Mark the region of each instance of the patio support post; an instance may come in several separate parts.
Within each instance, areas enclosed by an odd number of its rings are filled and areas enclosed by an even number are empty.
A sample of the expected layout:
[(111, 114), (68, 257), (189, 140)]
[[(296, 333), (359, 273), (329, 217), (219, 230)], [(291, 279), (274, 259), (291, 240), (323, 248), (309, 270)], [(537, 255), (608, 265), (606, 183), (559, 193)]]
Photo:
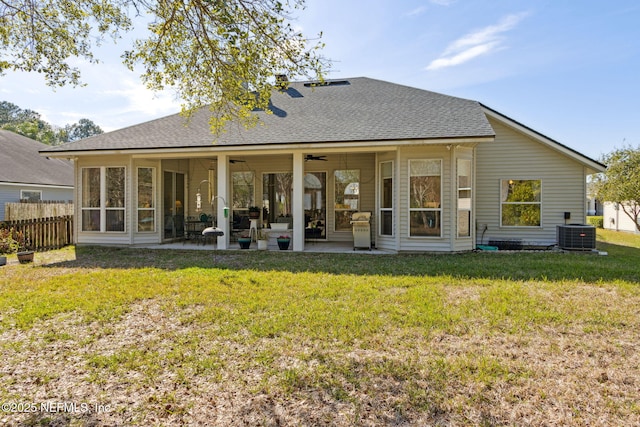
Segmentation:
[(219, 227), (225, 234), (217, 237), (217, 249), (228, 249), (228, 245), (230, 232), (229, 219), (224, 217), (224, 209), (227, 203), (230, 199), (228, 192), (229, 161), (227, 154), (219, 154), (217, 160), (217, 190), (215, 195), (216, 207), (217, 205), (216, 215), (217, 221), (215, 226)]
[(305, 229), (304, 212), (304, 158), (302, 152), (293, 152), (293, 203), (292, 207), (293, 221), (293, 251), (304, 251), (304, 233)]

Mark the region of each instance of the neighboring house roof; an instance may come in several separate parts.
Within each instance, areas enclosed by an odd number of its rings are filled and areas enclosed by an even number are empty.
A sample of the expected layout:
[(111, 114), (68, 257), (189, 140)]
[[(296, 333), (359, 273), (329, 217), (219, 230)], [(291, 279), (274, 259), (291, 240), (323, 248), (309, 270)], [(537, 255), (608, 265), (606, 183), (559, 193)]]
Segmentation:
[(73, 165), (70, 161), (45, 157), (39, 154), (39, 150), (49, 147), (42, 143), (9, 131), (0, 129), (0, 182), (26, 184), (64, 186), (73, 187), (74, 183)]
[(460, 138), (493, 138), (495, 134), (478, 102), (454, 97), (382, 81), (361, 77), (342, 80), (327, 81), (324, 85), (316, 86), (310, 83), (292, 82), (286, 91), (274, 91), (271, 100), (271, 114), (257, 112), (262, 124), (249, 129), (232, 122), (217, 138), (211, 134), (208, 122), (210, 112), (205, 108), (197, 112), (187, 125), (184, 117), (178, 114), (92, 137), (62, 146), (48, 148), (43, 151), (68, 152), (79, 151), (211, 147), (214, 142), (219, 147), (276, 144), (292, 144), (367, 141), (382, 141)]

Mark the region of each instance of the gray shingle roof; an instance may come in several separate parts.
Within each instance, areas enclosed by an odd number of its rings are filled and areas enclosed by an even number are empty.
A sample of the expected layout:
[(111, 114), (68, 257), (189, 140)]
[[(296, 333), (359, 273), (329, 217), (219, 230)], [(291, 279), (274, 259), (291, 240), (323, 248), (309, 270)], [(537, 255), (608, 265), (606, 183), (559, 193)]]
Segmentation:
[(208, 123), (209, 111), (205, 108), (196, 113), (188, 125), (180, 114), (173, 115), (49, 149), (53, 151), (69, 151), (198, 147), (210, 147), (214, 142), (220, 146), (231, 146), (261, 144), (315, 143), (361, 141), (380, 141), (410, 139), (433, 139), (459, 137), (487, 137), (495, 134), (478, 102), (454, 97), (382, 81), (362, 77), (330, 82), (324, 86), (316, 87), (303, 83), (291, 83), (287, 91), (275, 91), (271, 100), (273, 114), (257, 112), (263, 124), (250, 129), (232, 123), (216, 138), (210, 131)]
[(44, 157), (39, 154), (39, 150), (49, 147), (42, 143), (9, 131), (0, 129), (0, 182), (28, 184), (68, 186), (73, 187), (74, 183), (73, 164), (69, 161)]

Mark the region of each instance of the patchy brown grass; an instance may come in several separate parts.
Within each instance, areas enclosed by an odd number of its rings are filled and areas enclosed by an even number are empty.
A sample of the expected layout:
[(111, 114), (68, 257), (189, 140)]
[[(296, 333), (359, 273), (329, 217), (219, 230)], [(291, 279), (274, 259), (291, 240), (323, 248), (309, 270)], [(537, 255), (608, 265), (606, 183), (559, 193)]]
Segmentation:
[[(0, 271), (0, 403), (38, 409), (33, 412), (0, 411), (0, 425), (142, 425), (325, 425), (330, 426), (425, 425), (640, 426), (640, 291), (636, 282), (618, 278), (614, 258), (551, 254), (512, 258), (477, 255), (428, 258), (428, 268), (420, 257), (316, 256), (314, 269), (306, 257), (236, 253), (220, 254), (213, 265), (210, 254), (181, 252), (179, 258), (160, 251), (91, 250), (80, 254), (70, 250), (38, 256), (36, 266), (11, 264)], [(567, 266), (554, 278), (509, 279), (536, 262)], [(582, 280), (571, 275), (576, 263), (596, 263), (600, 271), (611, 271), (597, 280)], [(423, 272), (438, 262), (444, 271), (457, 262), (460, 276)], [(362, 271), (340, 274), (329, 270), (339, 264), (362, 265)], [(365, 274), (367, 264), (378, 258), (386, 274)], [(478, 261), (487, 272), (503, 264), (504, 278), (477, 272)], [(248, 260), (273, 268), (245, 270)], [(43, 409), (42, 402), (71, 405)]]

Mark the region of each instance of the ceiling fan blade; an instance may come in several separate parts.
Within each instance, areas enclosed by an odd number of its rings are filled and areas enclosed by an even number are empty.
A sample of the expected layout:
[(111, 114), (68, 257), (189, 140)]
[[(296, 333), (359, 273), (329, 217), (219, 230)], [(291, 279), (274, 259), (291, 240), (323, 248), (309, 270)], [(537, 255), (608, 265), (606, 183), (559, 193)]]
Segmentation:
[(320, 161), (327, 161), (326, 157), (325, 155), (315, 156), (310, 154), (305, 156), (305, 161), (319, 160)]

